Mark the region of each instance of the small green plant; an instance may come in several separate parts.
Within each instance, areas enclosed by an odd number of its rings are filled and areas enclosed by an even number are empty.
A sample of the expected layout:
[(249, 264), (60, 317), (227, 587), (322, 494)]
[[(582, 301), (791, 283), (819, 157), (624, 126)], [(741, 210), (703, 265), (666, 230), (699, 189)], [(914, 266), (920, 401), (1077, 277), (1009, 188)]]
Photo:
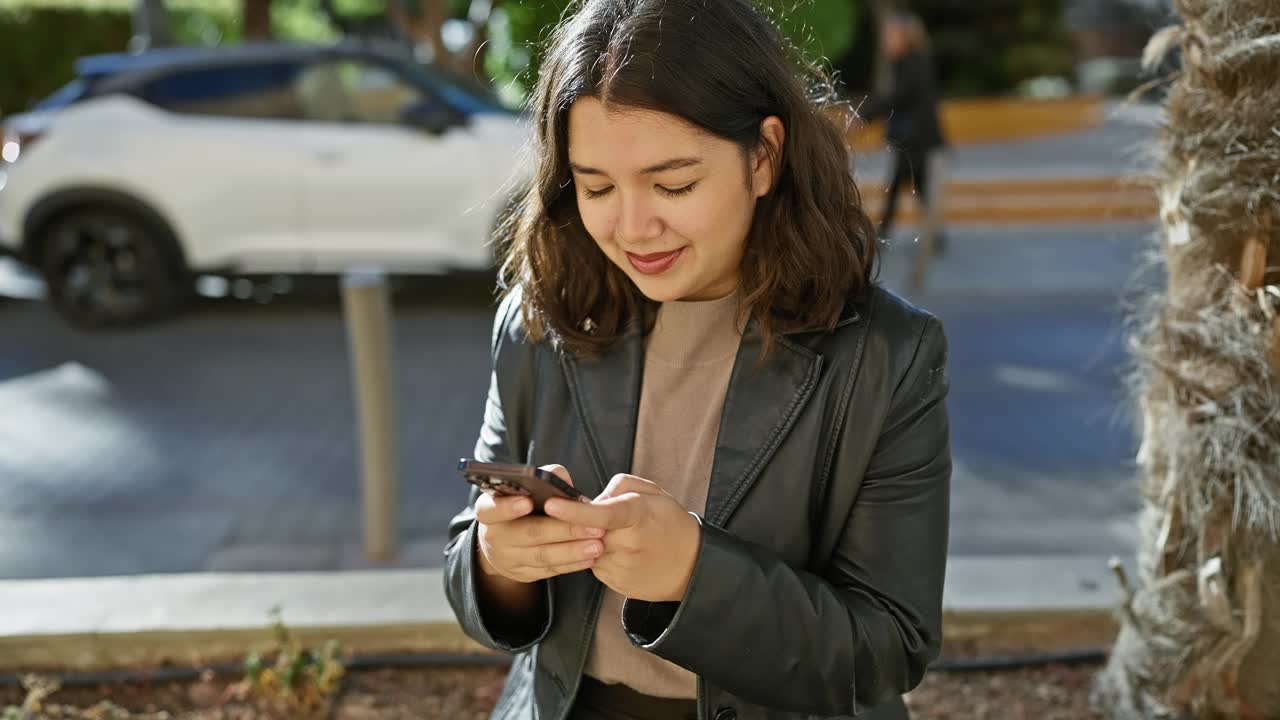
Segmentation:
[(274, 659), (269, 660), (255, 652), (246, 657), (244, 686), (250, 695), (273, 704), (283, 704), (295, 710), (311, 710), (321, 707), (335, 695), (346, 671), (339, 658), (340, 646), (336, 640), (329, 640), (319, 652), (308, 650), (293, 638), (283, 619), (281, 609), (277, 607), (271, 610), (272, 628), (275, 640)]

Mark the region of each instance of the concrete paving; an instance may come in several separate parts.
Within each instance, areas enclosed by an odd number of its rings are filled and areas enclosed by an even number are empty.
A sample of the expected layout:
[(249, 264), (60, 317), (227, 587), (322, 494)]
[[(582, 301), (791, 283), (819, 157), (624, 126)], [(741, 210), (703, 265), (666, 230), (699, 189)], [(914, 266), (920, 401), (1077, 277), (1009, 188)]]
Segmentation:
[[(343, 324), (334, 294), (321, 294), (265, 305), (227, 300), (205, 302), (184, 318), (129, 332), (85, 333), (69, 329), (38, 300), (0, 301), (0, 520), (0, 579), (217, 571), (320, 571), (368, 568), (363, 555), (353, 411)], [(948, 254), (934, 265), (928, 290), (912, 298), (943, 318), (950, 338), (955, 472), (952, 526), (953, 557), (1050, 555), (1098, 558), (1131, 552), (1136, 501), (1132, 457), (1136, 445), (1122, 378), (1125, 368), (1123, 302), (1151, 287), (1152, 273), (1137, 273), (1150, 229), (1140, 224), (1081, 228), (955, 229)], [(487, 288), (479, 282), (426, 281), (396, 302), (396, 347), (402, 480), (400, 568), (438, 567), (446, 522), (465, 499), (466, 489), (452, 471), (453, 460), (471, 453), (488, 375), (487, 344), (492, 313)], [(898, 240), (887, 245), (882, 278), (899, 288), (914, 246), (905, 227)]]
[[(956, 180), (1061, 179), (1148, 175), (1155, 166), (1154, 149), (1163, 111), (1158, 105), (1114, 103), (1108, 107), (1104, 122), (1095, 128), (1082, 132), (994, 143), (977, 143), (954, 146), (950, 150), (949, 177)], [(881, 150), (855, 156), (854, 164), (856, 175), (861, 182), (887, 182), (889, 168), (889, 154)]]

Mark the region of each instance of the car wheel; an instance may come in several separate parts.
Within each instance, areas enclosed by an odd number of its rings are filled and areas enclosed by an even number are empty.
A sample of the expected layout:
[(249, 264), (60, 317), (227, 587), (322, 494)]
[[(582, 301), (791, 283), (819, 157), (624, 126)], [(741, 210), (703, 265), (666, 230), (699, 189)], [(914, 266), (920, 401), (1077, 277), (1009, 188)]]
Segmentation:
[(132, 325), (156, 319), (174, 310), (182, 296), (181, 289), (184, 273), (163, 230), (121, 209), (94, 207), (73, 210), (51, 222), (39, 243), (40, 265), (48, 287), (49, 298), (56, 310), (74, 324), (89, 328)]

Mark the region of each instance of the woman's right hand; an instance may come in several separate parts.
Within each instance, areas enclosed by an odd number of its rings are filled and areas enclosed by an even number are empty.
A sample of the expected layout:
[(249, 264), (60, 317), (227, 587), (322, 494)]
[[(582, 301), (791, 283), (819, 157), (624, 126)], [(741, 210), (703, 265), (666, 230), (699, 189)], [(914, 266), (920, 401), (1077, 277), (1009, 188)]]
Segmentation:
[[(530, 498), (522, 496), (498, 496), (484, 493), (475, 502), (475, 512), (478, 523), (478, 559), (481, 570), (487, 577), (499, 576), (518, 583), (531, 583), (558, 575), (590, 569), (603, 551), (604, 530), (577, 526), (542, 515), (532, 515), (533, 505)], [(541, 469), (555, 474), (566, 482), (572, 484), (571, 476), (562, 465), (546, 465)]]

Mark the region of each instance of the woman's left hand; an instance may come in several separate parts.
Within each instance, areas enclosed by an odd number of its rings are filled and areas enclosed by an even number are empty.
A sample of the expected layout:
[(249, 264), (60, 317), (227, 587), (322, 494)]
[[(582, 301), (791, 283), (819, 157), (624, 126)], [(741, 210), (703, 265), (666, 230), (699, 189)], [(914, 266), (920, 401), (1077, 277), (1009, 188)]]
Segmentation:
[(620, 474), (614, 476), (606, 489), (590, 504), (554, 498), (545, 502), (546, 515), (578, 526), (605, 529), (604, 552), (592, 568), (593, 573), (605, 585), (627, 598), (649, 601), (682, 601), (693, 571), (701, 540), (701, 524), (675, 498), (653, 482), (630, 475)]

